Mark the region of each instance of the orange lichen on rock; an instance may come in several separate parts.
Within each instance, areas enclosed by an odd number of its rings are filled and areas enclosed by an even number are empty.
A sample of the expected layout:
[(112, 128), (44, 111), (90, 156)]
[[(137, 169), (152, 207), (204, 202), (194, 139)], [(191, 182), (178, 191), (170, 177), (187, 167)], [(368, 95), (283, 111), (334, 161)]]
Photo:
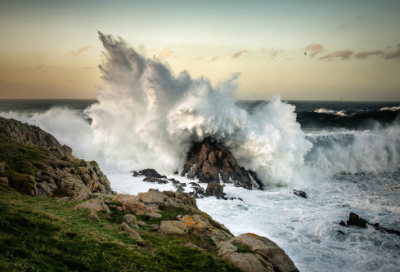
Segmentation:
[(246, 233), (249, 235), (253, 237), (259, 237), (255, 234), (251, 233)]

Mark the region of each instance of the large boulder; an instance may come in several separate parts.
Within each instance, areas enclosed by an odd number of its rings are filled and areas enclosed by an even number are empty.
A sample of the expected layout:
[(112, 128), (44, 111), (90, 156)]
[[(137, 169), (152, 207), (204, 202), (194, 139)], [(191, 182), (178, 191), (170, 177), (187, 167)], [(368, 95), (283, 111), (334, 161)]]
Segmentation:
[(251, 250), (261, 255), (265, 256), (272, 265), (275, 271), (284, 272), (297, 272), (299, 271), (290, 258), (279, 246), (267, 238), (263, 237), (251, 233), (248, 233), (237, 236), (233, 240), (234, 243), (238, 243), (247, 246)]
[(179, 221), (161, 221), (160, 228), (159, 227), (160, 232), (164, 235), (173, 234), (184, 234), (188, 232), (188, 230), (187, 226), (183, 223)]
[(223, 147), (218, 145), (216, 141), (213, 142), (210, 138), (205, 138), (202, 142), (194, 144), (190, 151), (188, 152), (186, 162), (184, 165), (181, 175), (183, 176), (187, 175), (187, 178), (192, 179), (198, 177), (200, 182), (207, 183), (214, 182), (219, 183), (220, 179), (225, 183), (233, 182), (236, 186), (248, 189), (259, 189), (262, 184), (254, 172), (246, 170), (238, 165), (232, 154)]

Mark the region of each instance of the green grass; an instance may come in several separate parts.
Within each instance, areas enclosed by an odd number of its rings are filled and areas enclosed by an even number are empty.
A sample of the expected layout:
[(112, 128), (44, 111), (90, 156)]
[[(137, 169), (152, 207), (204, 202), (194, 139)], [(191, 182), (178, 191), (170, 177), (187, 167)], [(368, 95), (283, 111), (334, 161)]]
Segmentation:
[[(74, 211), (74, 207), (79, 203), (59, 202), (51, 198), (39, 198), (24, 196), (7, 186), (0, 184), (0, 271), (242, 271), (225, 261), (206, 252), (214, 252), (215, 248), (197, 236), (191, 235), (165, 237), (153, 231), (144, 229), (136, 229), (143, 238), (145, 243), (140, 243), (121, 232), (122, 217), (125, 213), (113, 210), (111, 215), (99, 213), (100, 223), (90, 218), (88, 210), (84, 209)], [(171, 211), (165, 210), (161, 212), (165, 218), (172, 218), (183, 211)], [(189, 242), (196, 244), (206, 249), (204, 252), (182, 246)], [(157, 222), (157, 220), (152, 220), (147, 223)]]

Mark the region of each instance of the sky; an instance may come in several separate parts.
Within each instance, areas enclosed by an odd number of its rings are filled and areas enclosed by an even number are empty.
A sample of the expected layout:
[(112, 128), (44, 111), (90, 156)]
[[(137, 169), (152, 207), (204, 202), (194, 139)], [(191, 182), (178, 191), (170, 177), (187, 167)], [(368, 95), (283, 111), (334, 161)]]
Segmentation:
[(400, 101), (400, 0), (373, 1), (369, 0), (303, 1), (296, 0), (268, 1), (205, 0), (199, 1), (184, 0), (106, 1), (16, 0), (10, 1), (0, 0), (0, 99), (93, 99), (103, 84), (98, 66), (102, 61), (102, 46), (96, 31), (122, 38), (135, 49), (168, 65), (175, 75), (186, 69), (193, 78), (206, 77), (215, 85), (235, 73), (240, 73), (238, 89), (234, 95), (236, 99), (267, 99), (277, 92), (285, 100)]

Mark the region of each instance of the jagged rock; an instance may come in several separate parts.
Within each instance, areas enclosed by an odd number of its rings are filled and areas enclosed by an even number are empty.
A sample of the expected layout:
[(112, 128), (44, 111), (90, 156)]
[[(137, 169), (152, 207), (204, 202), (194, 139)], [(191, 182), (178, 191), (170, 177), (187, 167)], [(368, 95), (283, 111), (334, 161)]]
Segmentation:
[[(25, 144), (46, 147), (58, 147), (62, 155), (65, 155), (62, 150), (60, 144), (56, 138), (52, 135), (44, 131), (38, 127), (29, 125), (13, 119), (7, 119), (0, 116), (0, 131), (9, 138), (21, 143)], [(72, 151), (70, 147), (64, 145), (64, 149)]]
[(90, 199), (93, 198), (93, 194), (90, 191), (86, 190), (88, 191), (84, 191), (80, 194), (71, 200), (71, 202), (77, 202)]
[(200, 182), (208, 183), (213, 182), (219, 183), (220, 177), (224, 183), (234, 182), (235, 186), (251, 189), (256, 189), (260, 188), (262, 184), (254, 172), (245, 170), (243, 167), (238, 166), (235, 159), (229, 151), (222, 147), (218, 146), (216, 142), (212, 142), (209, 138), (205, 138), (201, 143), (196, 143), (187, 155), (187, 159), (182, 171), (181, 175), (184, 176), (187, 174), (187, 178), (192, 179), (198, 177)]
[(299, 271), (287, 254), (279, 247), (275, 243), (268, 239), (251, 233), (246, 233), (236, 237), (231, 241), (233, 242), (245, 245), (249, 247), (253, 251), (268, 258), (268, 261), (272, 264), (275, 271), (286, 272), (297, 272)]
[(215, 182), (210, 182), (207, 187), (206, 190), (205, 194), (208, 196), (217, 196), (215, 197), (219, 198), (223, 197), (223, 187), (219, 184)]
[(307, 199), (308, 197), (308, 196), (304, 191), (298, 190), (294, 190), (293, 192), (295, 195), (300, 197), (303, 198)]
[(142, 201), (147, 204), (160, 204), (162, 203), (166, 200), (167, 196), (161, 192), (157, 191), (159, 190), (154, 190), (150, 189), (147, 193), (139, 193), (139, 196)]
[(128, 201), (123, 203), (122, 210), (127, 211), (129, 211), (137, 215), (144, 215), (149, 211), (144, 203), (140, 202), (128, 202)]
[(160, 227), (160, 231), (163, 235), (174, 234), (184, 234), (188, 232), (188, 229), (186, 225), (179, 221), (161, 221)]
[(341, 220), (340, 225), (345, 226), (357, 226), (363, 228), (367, 228), (367, 226), (369, 226), (379, 231), (386, 233), (395, 234), (399, 236), (400, 236), (400, 231), (393, 230), (389, 229), (379, 226), (379, 223), (377, 223), (373, 224), (364, 219), (360, 217), (356, 214), (352, 212), (349, 215), (349, 220), (347, 221), (347, 225), (342, 221)]
[(135, 239), (139, 241), (143, 242), (143, 240), (141, 236), (134, 230), (129, 227), (124, 221), (122, 224), (122, 230), (128, 232), (131, 238)]

